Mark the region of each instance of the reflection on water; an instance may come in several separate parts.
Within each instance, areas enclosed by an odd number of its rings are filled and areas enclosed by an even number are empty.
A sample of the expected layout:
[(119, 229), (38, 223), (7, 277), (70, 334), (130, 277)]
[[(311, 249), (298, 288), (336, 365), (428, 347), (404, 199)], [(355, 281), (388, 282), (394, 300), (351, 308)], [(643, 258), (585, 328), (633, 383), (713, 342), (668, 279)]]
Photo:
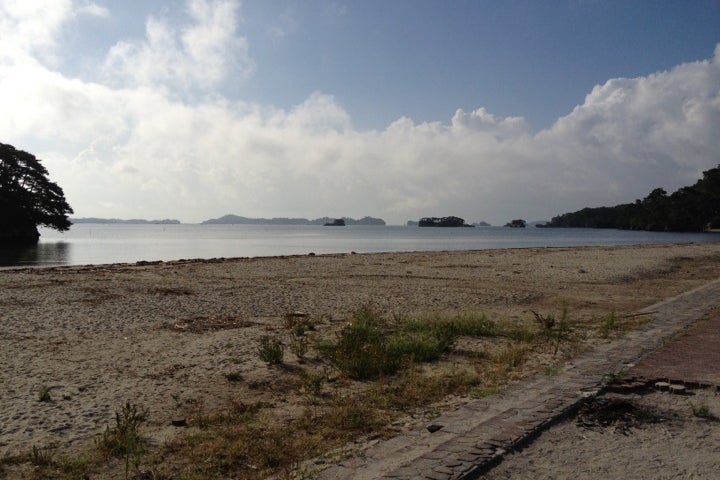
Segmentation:
[(29, 246), (0, 246), (0, 266), (44, 266), (63, 265), (68, 263), (72, 246), (69, 242), (53, 242), (51, 243), (39, 243)]

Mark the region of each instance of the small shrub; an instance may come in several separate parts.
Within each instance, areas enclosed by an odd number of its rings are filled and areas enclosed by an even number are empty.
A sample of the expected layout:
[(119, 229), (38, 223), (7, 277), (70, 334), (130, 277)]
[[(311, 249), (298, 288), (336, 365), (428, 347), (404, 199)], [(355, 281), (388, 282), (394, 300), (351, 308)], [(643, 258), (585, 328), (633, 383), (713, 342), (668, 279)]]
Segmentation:
[(302, 337), (305, 335), (307, 327), (303, 324), (298, 324), (294, 325), (291, 329), (291, 333), (292, 333), (294, 337)]
[(547, 340), (551, 339), (557, 322), (554, 316), (550, 314), (544, 316), (534, 311), (532, 311), (536, 321), (541, 327), (541, 335)]
[(353, 316), (352, 322), (343, 328), (336, 343), (327, 342), (318, 344), (317, 348), (334, 366), (347, 375), (356, 379), (366, 379), (376, 377), (382, 374), (394, 373), (399, 367), (399, 362), (388, 355), (386, 325), (382, 318), (369, 309), (362, 309)]
[(711, 419), (715, 417), (711, 412), (709, 406), (705, 404), (697, 405), (690, 403), (693, 415), (696, 417), (706, 419)]
[(105, 431), (97, 442), (98, 447), (107, 455), (111, 455), (124, 458), (125, 460), (125, 477), (127, 480), (131, 461), (137, 469), (145, 451), (145, 443), (139, 432), (139, 425), (146, 420), (146, 413), (135, 405), (128, 402), (115, 415), (116, 425), (111, 429), (108, 425)]
[(387, 340), (387, 351), (388, 357), (398, 362), (404, 357), (420, 362), (429, 362), (438, 360), (444, 352), (448, 350), (451, 342), (451, 339), (443, 335), (438, 335), (437, 332), (426, 332), (401, 333), (390, 336)]
[(569, 321), (568, 309), (564, 306), (560, 319), (557, 319), (551, 314), (543, 316), (532, 310), (532, 312), (536, 320), (541, 326), (541, 330), (540, 334), (549, 342), (554, 344), (554, 355), (556, 355), (559, 349), (560, 343), (569, 339), (572, 328)]
[(50, 393), (50, 387), (43, 385), (40, 389), (38, 393), (38, 401), (43, 402), (52, 402), (52, 399)]
[(270, 365), (278, 365), (283, 362), (284, 347), (279, 339), (266, 335), (261, 338), (258, 351), (260, 359)]

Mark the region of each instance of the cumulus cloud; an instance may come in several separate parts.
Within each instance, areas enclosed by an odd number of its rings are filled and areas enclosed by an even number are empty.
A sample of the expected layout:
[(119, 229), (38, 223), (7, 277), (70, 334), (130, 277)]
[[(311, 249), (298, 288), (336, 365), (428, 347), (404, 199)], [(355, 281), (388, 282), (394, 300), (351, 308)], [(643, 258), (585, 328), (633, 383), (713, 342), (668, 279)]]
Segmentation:
[(16, 61), (21, 58), (27, 61), (32, 54), (44, 60), (54, 60), (53, 56), (58, 45), (57, 41), (63, 24), (71, 13), (72, 9), (72, 0), (39, 0), (30, 2), (21, 0), (0, 0), (0, 41), (2, 45), (0, 49), (0, 62)]
[(612, 79), (590, 91), (582, 104), (546, 130), (533, 132), (522, 117), (500, 117), (481, 108), (468, 112), (459, 109), (450, 120), (418, 123), (403, 116), (382, 129), (364, 131), (353, 129), (351, 116), (331, 94), (316, 92), (294, 107), (286, 110), (213, 95), (198, 100), (169, 93), (179, 86), (210, 89), (228, 76), (227, 60), (248, 71), (247, 43), (236, 31), (238, 13), (233, 2), (190, 0), (187, 4), (189, 24), (179, 27), (157, 17), (147, 21), (145, 39), (118, 43), (108, 52), (103, 83), (69, 78), (37, 59), (38, 50), (56, 46), (57, 36), (34, 38), (28, 33), (44, 25), (58, 33), (81, 6), (66, 3), (64, 8), (40, 17), (4, 1), (0, 27), (1, 40), (24, 54), (0, 61), (0, 108), (14, 114), (0, 116), (2, 140), (44, 158), (53, 179), (61, 184), (78, 216), (176, 218), (192, 222), (228, 213), (257, 216), (375, 215), (395, 223), (430, 215), (460, 215), (470, 221), (485, 220), (498, 224), (519, 217), (535, 220), (587, 206), (612, 205), (641, 197), (657, 186), (671, 190), (694, 182), (703, 171), (720, 163), (720, 46), (712, 59), (679, 65), (671, 70), (633, 79)]
[(219, 85), (232, 73), (239, 75), (248, 75), (254, 67), (248, 52), (248, 43), (246, 39), (236, 34), (237, 3), (229, 0), (211, 2), (207, 0), (188, 0), (186, 9), (190, 22), (178, 28), (162, 18), (150, 17), (146, 23), (146, 38), (140, 41), (122, 41), (112, 47), (103, 66), (104, 78), (117, 85), (136, 86), (170, 87), (187, 89), (194, 88), (210, 89)]

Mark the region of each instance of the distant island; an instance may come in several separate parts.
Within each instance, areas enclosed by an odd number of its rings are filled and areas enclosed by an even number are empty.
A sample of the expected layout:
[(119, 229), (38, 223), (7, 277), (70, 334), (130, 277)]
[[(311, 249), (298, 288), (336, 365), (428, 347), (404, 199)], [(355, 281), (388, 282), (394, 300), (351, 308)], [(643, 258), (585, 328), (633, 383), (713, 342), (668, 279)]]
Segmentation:
[(503, 225), (506, 227), (515, 228), (526, 228), (527, 224), (525, 220), (521, 219), (515, 219)]
[(347, 225), (361, 225), (384, 226), (387, 225), (383, 219), (366, 216), (360, 219), (355, 219), (347, 217), (339, 218), (323, 217), (312, 220), (304, 218), (252, 218), (228, 214), (219, 218), (206, 220), (201, 224), (238, 224), (261, 225), (316, 225), (335, 224), (334, 222), (341, 220)]
[(344, 219), (336, 219), (333, 221), (324, 223), (324, 226), (346, 226), (346, 221), (345, 223)]
[[(484, 227), (488, 227), (493, 226), (489, 223), (484, 221), (479, 221), (475, 223), (473, 223), (469, 225), (465, 224), (463, 219), (463, 224), (458, 226), (467, 226)], [(409, 220), (406, 222), (406, 226), (414, 227), (419, 225), (420, 222), (415, 220)], [(440, 226), (438, 225), (431, 225), (434, 226)]]
[(630, 203), (607, 207), (586, 208), (554, 217), (543, 227), (550, 228), (610, 228), (632, 230), (663, 231), (673, 231), (678, 232), (687, 231), (700, 232), (720, 228), (720, 166), (702, 173), (704, 177), (691, 186), (683, 187), (670, 195), (662, 188), (655, 188), (646, 198)]
[(180, 220), (170, 219), (156, 220), (134, 219), (122, 219), (110, 218), (112, 219), (89, 217), (87, 218), (70, 218), (71, 223), (76, 224), (180, 224)]
[(451, 216), (446, 217), (427, 217), (421, 218), (417, 225), (420, 227), (473, 227), (473, 225), (466, 224), (464, 219), (459, 217)]

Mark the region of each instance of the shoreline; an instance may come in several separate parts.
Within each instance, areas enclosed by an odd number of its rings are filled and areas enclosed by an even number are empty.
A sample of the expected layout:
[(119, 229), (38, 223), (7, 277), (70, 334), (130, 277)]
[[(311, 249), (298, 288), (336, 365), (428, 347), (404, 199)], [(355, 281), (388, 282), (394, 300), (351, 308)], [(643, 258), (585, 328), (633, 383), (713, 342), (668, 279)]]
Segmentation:
[[(253, 260), (285, 259), (311, 257), (332, 257), (352, 255), (435, 254), (462, 253), (474, 253), (513, 250), (574, 249), (630, 248), (645, 248), (720, 244), (720, 234), (716, 242), (691, 242), (657, 243), (577, 245), (520, 246), (496, 247), (473, 249), (404, 250), (396, 250), (361, 252), (351, 251), (320, 253), (310, 252), (306, 253), (250, 256), (210, 257), (185, 258), (170, 260), (144, 260), (90, 264), (19, 265), (0, 265), (0, 272), (5, 271), (30, 270), (41, 269), (46, 270), (72, 268), (98, 268), (164, 265), (180, 265), (198, 263), (218, 263)], [(720, 233), (719, 230), (702, 233)]]
[[(169, 421), (178, 415), (187, 416), (193, 405), (201, 404), (209, 412), (222, 407), (230, 395), (245, 402), (268, 401), (291, 411), (298, 406), (292, 393), (282, 390), (255, 391), (248, 385), (290, 381), (268, 367), (257, 357), (256, 342), (269, 332), (282, 332), (283, 317), (297, 311), (317, 320), (319, 337), (332, 338), (352, 313), (369, 304), (385, 315), (426, 315), (434, 313), (481, 312), (491, 318), (521, 324), (533, 322), (531, 311), (558, 312), (565, 306), (579, 327), (613, 311), (621, 316), (714, 279), (720, 269), (720, 243), (700, 244), (581, 247), (531, 247), (485, 250), (325, 254), (108, 264), (84, 266), (27, 267), (4, 270), (0, 276), (0, 368), (4, 388), (0, 390), (0, 457), (27, 453), (35, 446), (55, 445), (59, 452), (75, 452), (91, 446), (93, 441), (113, 419), (116, 408), (130, 400), (148, 407), (150, 436), (159, 445), (180, 433)], [(53, 402), (39, 402), (37, 392), (47, 386)], [(229, 383), (225, 375), (237, 371), (245, 381)]]

